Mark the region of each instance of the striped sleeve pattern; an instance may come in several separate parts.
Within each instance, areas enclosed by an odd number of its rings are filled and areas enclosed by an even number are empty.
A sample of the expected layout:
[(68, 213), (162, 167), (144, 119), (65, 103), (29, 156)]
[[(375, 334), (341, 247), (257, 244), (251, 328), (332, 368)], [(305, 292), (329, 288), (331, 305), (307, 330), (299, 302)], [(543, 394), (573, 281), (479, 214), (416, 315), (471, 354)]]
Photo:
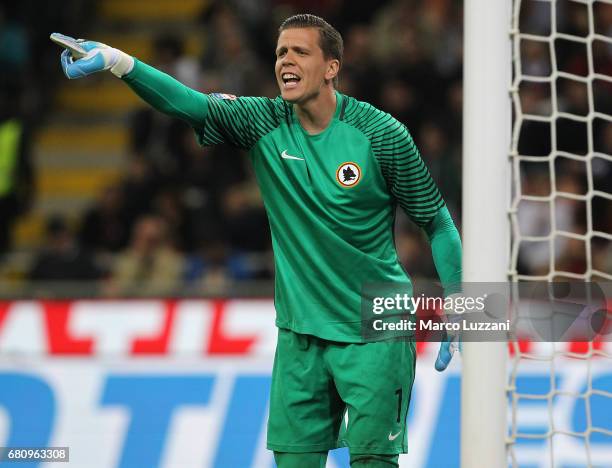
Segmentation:
[(378, 162), (390, 192), (407, 215), (418, 225), (422, 227), (428, 224), (445, 204), (442, 197), (425, 164), (410, 134), (405, 126), (390, 115), (379, 110), (371, 105), (351, 98), (346, 108), (344, 121), (358, 129), (369, 139), (374, 155)]
[(250, 149), (262, 137), (276, 128), (280, 124), (284, 110), (282, 101), (261, 97), (240, 97), (233, 99), (215, 97), (214, 95), (207, 95), (208, 103), (207, 115), (201, 127), (195, 129), (201, 145), (212, 145), (226, 143), (242, 149)]

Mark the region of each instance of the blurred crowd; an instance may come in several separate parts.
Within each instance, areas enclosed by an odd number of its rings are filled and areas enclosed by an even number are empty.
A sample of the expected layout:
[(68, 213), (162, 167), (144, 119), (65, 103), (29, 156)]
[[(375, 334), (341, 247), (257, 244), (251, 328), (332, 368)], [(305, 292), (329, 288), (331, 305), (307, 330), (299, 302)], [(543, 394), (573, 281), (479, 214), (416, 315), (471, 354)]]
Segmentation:
[[(104, 189), (75, 225), (55, 216), (47, 222), (46, 243), (37, 254), (28, 276), (33, 280), (47, 281), (83, 279), (102, 280), (102, 292), (110, 295), (171, 294), (179, 289), (191, 291), (215, 290), (242, 280), (270, 280), (273, 276), (270, 233), (264, 208), (246, 154), (229, 146), (199, 148), (189, 125), (146, 108), (130, 116), (131, 135), (128, 167), (120, 181)], [(159, 34), (155, 39), (153, 65), (199, 91), (275, 97), (278, 93), (273, 73), (274, 53), (278, 24), (290, 14), (307, 11), (323, 16), (342, 33), (345, 43), (344, 63), (340, 75), (339, 90), (387, 111), (408, 127), (445, 199), (457, 225), (461, 227), (462, 6), (451, 0), (383, 0), (375, 2), (277, 0), (212, 2), (196, 20), (208, 36), (202, 57), (188, 56), (179, 34)], [(603, 117), (580, 123), (569, 117), (554, 121), (555, 134), (548, 122), (523, 120), (518, 132), (518, 153), (542, 158), (519, 164), (523, 195), (549, 195), (553, 186), (558, 193), (585, 194), (588, 189), (611, 193), (612, 124)], [(611, 82), (595, 79), (591, 96), (584, 82), (559, 77), (554, 85), (522, 81), (518, 101), (522, 113), (549, 116), (553, 110), (583, 117), (593, 111), (611, 116)], [(547, 43), (523, 41), (521, 48), (522, 75), (548, 76), (553, 68), (584, 77), (592, 66), (596, 73), (612, 76), (612, 45), (603, 41), (593, 41), (591, 62), (584, 45), (558, 39), (553, 63)], [(551, 208), (548, 203), (522, 201), (519, 208), (519, 223), (522, 236), (548, 236), (552, 227), (580, 234), (586, 233), (591, 205), (569, 197), (558, 197)], [(398, 254), (407, 271), (414, 276), (436, 278), (426, 237), (399, 212), (395, 236)], [(15, 22), (13, 29), (0, 27), (0, 64), (9, 61), (32, 65), (26, 56), (48, 45), (35, 45), (36, 37)], [(585, 242), (563, 235), (556, 240), (552, 264), (555, 270), (585, 272), (587, 261)], [(517, 266), (521, 274), (547, 274), (551, 263), (548, 242), (523, 242)], [(558, 2), (557, 31), (582, 37), (588, 32), (587, 6), (573, 2)], [(549, 2), (523, 2), (521, 29), (534, 35), (550, 35)], [(592, 230), (612, 233), (612, 201), (596, 196), (592, 204)], [(612, 242), (600, 237), (592, 242), (593, 268), (612, 271)], [(612, 9), (600, 2), (595, 8), (596, 33), (612, 36)], [(550, 165), (546, 157), (553, 147), (576, 157), (559, 157)], [(588, 160), (584, 156), (590, 150), (609, 156)], [(31, 177), (31, 164), (25, 164), (24, 178)], [(0, 15), (0, 23), (11, 24), (5, 15)], [(592, 172), (593, 188), (588, 184)]]
[[(17, 220), (28, 213), (36, 199), (36, 169), (32, 152), (33, 135), (44, 123), (46, 116), (52, 109), (52, 91), (56, 83), (62, 77), (55, 73), (57, 66), (56, 48), (48, 39), (50, 27), (68, 30), (78, 27), (87, 28), (91, 17), (88, 13), (94, 4), (94, 0), (65, 0), (60, 7), (54, 2), (38, 2), (34, 0), (22, 0), (18, 2), (0, 0), (0, 220), (0, 266), (9, 257), (14, 245), (14, 228)], [(49, 220), (48, 232), (52, 232), (57, 221)], [(47, 248), (41, 248), (41, 253)]]

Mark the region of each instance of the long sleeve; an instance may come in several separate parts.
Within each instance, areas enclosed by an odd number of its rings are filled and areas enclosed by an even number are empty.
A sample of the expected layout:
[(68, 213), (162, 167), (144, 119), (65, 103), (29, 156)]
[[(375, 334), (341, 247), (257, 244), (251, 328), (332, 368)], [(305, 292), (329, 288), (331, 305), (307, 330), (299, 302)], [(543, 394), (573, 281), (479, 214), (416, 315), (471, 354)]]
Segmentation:
[(373, 153), (377, 161), (390, 193), (397, 203), (414, 223), (422, 227), (430, 222), (444, 204), (442, 197), (427, 168), (410, 134), (404, 125), (388, 114), (377, 109), (372, 105), (351, 99), (346, 108), (345, 121), (359, 130), (369, 139)]
[(435, 217), (423, 228), (430, 242), (435, 266), (439, 276), (446, 295), (452, 294), (461, 291), (462, 271), (462, 249), (460, 236), (446, 206), (439, 210)]
[(407, 128), (390, 115), (381, 111), (366, 103), (354, 102), (347, 106), (346, 121), (360, 130), (369, 138), (373, 153), (377, 160), (391, 196), (413, 222), (425, 231), (431, 244), (434, 262), (446, 295), (461, 291), (462, 261), (461, 243), (459, 235), (441, 195)]
[(136, 94), (158, 111), (184, 120), (194, 127), (203, 127), (208, 111), (208, 100), (207, 95), (187, 87), (169, 75), (135, 59), (134, 68), (126, 75), (122, 79)]
[(250, 149), (260, 138), (276, 128), (283, 117), (285, 107), (280, 98), (273, 100), (263, 97), (239, 97), (222, 93), (203, 94), (184, 85), (170, 76), (136, 59), (133, 70), (122, 78), (134, 92), (154, 108), (170, 116), (181, 118), (194, 127), (199, 143), (206, 146), (226, 143), (244, 149)]

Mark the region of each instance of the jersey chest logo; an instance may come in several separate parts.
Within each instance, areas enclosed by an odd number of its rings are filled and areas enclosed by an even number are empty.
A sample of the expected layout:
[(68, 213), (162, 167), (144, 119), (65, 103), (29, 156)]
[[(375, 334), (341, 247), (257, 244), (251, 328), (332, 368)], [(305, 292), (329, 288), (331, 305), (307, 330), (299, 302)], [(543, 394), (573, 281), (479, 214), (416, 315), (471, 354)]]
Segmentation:
[(343, 162), (338, 168), (336, 172), (336, 179), (339, 184), (344, 187), (348, 188), (353, 187), (358, 184), (361, 179), (362, 175), (362, 171), (358, 164), (351, 162)]

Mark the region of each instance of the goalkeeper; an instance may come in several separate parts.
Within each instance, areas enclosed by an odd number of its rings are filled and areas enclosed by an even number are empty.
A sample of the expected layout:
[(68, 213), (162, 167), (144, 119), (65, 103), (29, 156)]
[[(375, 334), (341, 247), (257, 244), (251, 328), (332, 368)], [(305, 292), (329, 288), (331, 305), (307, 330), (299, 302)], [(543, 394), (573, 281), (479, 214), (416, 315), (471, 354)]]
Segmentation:
[[(416, 356), (414, 340), (390, 339), (364, 343), (361, 331), (361, 288), (368, 282), (410, 282), (395, 253), (393, 230), (396, 203), (428, 236), (441, 283), (446, 287), (461, 281), (461, 247), (459, 235), (442, 198), (406, 128), (388, 114), (335, 90), (342, 61), (343, 43), (340, 34), (323, 19), (303, 13), (286, 19), (279, 28), (274, 69), (281, 96), (274, 99), (201, 93), (187, 87), (167, 75), (118, 50), (89, 40), (71, 44), (71, 38), (62, 37), (68, 49), (62, 53), (62, 66), (69, 79), (109, 69), (151, 106), (166, 114), (184, 119), (192, 125), (201, 145), (226, 143), (248, 150), (269, 217), (276, 265), (275, 302), (278, 337), (273, 372), (267, 442), (279, 467), (325, 467), (328, 450), (348, 445), (352, 467), (398, 467), (398, 454), (407, 452), (406, 418), (414, 376)], [(442, 343), (436, 366), (440, 371), (451, 361), (453, 342)], [(348, 425), (342, 424), (348, 411)]]

